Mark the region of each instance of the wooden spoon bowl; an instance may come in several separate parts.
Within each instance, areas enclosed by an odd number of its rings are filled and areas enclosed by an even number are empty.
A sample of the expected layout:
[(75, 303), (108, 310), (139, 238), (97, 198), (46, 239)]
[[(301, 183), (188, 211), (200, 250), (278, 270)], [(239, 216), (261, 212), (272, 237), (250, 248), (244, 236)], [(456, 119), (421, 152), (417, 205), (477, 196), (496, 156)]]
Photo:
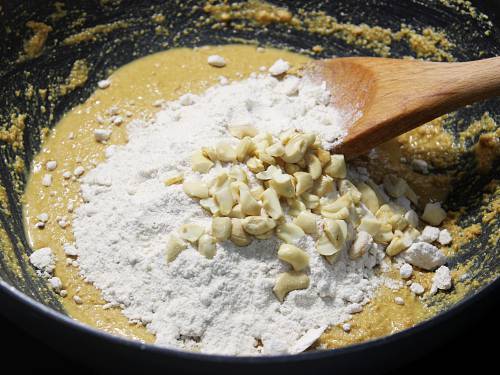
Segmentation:
[(423, 61), (364, 57), (353, 57), (324, 60), (313, 63), (308, 73), (314, 78), (326, 81), (332, 93), (332, 102), (341, 112), (346, 120), (347, 134), (342, 143), (332, 151), (345, 154), (349, 158), (365, 153), (376, 146), (459, 107), (492, 97), (500, 95), (500, 57), (461, 63), (440, 63)]

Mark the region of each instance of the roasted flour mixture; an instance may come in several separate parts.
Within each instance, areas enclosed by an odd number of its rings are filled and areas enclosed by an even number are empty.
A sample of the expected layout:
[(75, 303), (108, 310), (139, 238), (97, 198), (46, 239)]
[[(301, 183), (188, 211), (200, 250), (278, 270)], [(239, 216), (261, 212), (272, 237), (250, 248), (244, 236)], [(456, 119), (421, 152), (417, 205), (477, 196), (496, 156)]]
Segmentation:
[[(423, 202), (404, 178), (390, 173), (376, 183), (367, 168), (348, 164), (342, 155), (333, 155), (328, 151), (345, 136), (344, 115), (330, 104), (332, 95), (324, 83), (296, 74), (308, 58), (284, 51), (234, 45), (168, 51), (135, 61), (99, 83), (96, 94), (62, 118), (36, 159), (25, 197), (26, 228), (35, 251), (29, 259), (63, 300), (72, 317), (113, 333), (165, 346), (209, 353), (244, 355), (294, 353), (340, 341), (341, 345), (372, 338), (412, 326), (427, 316), (419, 298), (454, 287), (442, 248), (453, 240), (448, 230), (438, 228), (447, 215), (438, 201)], [(390, 321), (371, 332), (363, 322)]]

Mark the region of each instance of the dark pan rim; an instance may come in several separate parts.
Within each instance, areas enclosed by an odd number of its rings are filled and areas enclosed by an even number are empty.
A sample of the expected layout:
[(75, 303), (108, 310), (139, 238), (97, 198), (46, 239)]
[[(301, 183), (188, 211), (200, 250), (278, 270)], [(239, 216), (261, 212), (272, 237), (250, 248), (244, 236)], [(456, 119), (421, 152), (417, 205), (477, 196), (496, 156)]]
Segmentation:
[(381, 338), (337, 349), (327, 350), (322, 350), (291, 355), (291, 354), (271, 356), (232, 356), (198, 353), (185, 351), (148, 344), (114, 335), (77, 321), (31, 298), (0, 279), (0, 287), (8, 297), (18, 300), (26, 307), (42, 315), (46, 318), (53, 319), (64, 327), (76, 330), (84, 334), (94, 336), (111, 344), (132, 348), (142, 351), (149, 351), (156, 354), (164, 354), (188, 360), (193, 360), (217, 363), (260, 364), (275, 364), (306, 361), (320, 359), (341, 357), (345, 354), (351, 354), (384, 346), (415, 334), (422, 333), (431, 329), (461, 313), (472, 305), (484, 299), (500, 286), (500, 278), (496, 278), (493, 282), (483, 287), (472, 295), (463, 299), (450, 308), (440, 313), (432, 318), (420, 323), (413, 327)]

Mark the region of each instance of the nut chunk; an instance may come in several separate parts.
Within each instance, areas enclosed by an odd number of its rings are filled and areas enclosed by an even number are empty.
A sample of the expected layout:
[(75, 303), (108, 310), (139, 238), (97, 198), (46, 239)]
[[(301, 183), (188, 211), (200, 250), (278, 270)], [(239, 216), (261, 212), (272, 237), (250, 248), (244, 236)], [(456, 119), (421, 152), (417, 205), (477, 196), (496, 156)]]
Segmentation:
[(329, 164), (325, 166), (324, 171), (325, 173), (331, 177), (336, 178), (342, 179), (346, 178), (347, 170), (345, 162), (344, 155), (340, 154), (334, 154), (336, 155), (331, 155), (331, 160)]
[(369, 249), (373, 243), (373, 239), (371, 235), (364, 231), (359, 231), (356, 238), (349, 251), (349, 255), (352, 260), (359, 258), (365, 254)]
[(198, 249), (199, 253), (206, 257), (206, 258), (211, 259), (215, 256), (216, 252), (216, 239), (208, 234), (204, 234), (199, 238), (198, 243)]
[(205, 229), (201, 226), (196, 224), (183, 224), (179, 229), (179, 234), (181, 238), (188, 241), (193, 243), (197, 242), (200, 237), (203, 233)]
[(282, 244), (278, 251), (278, 258), (288, 263), (292, 266), (295, 271), (300, 271), (306, 268), (309, 264), (309, 256), (306, 252), (295, 246), (287, 244)]
[(231, 218), (225, 217), (214, 217), (212, 220), (212, 235), (219, 241), (224, 241), (229, 239), (231, 235), (232, 229), (232, 225)]
[(249, 216), (242, 220), (242, 225), (244, 230), (248, 233), (252, 235), (262, 235), (268, 232), (273, 229), (277, 225), (273, 219), (261, 216)]
[(198, 172), (203, 173), (207, 173), (214, 165), (214, 163), (209, 159), (204, 156), (202, 150), (197, 150), (199, 151), (194, 152), (191, 158), (191, 162), (192, 170)]
[(276, 296), (280, 302), (283, 302), (288, 293), (295, 290), (307, 289), (309, 286), (309, 277), (305, 273), (294, 271), (282, 273), (278, 276), (273, 291)]
[(279, 220), (283, 215), (283, 211), (277, 194), (275, 190), (271, 188), (267, 188), (262, 194), (263, 207), (268, 214), (275, 220)]
[(167, 262), (170, 262), (176, 259), (176, 258), (181, 252), (187, 248), (187, 244), (182, 240), (175, 235), (171, 234), (167, 243), (166, 256)]
[(446, 211), (441, 208), (441, 203), (437, 202), (438, 203), (430, 203), (426, 204), (422, 218), (423, 220), (432, 225), (437, 226), (441, 224), (442, 222), (446, 217)]
[(209, 194), (208, 190), (208, 186), (200, 180), (196, 179), (192, 179), (188, 180), (185, 180), (183, 184), (183, 189), (185, 193), (189, 196), (193, 198), (198, 198), (202, 199), (204, 198), (208, 198)]
[(252, 241), (252, 239), (250, 235), (246, 233), (244, 229), (242, 224), (242, 220), (240, 219), (233, 218), (232, 221), (232, 228), (230, 238), (233, 243), (237, 246), (243, 247), (249, 245)]

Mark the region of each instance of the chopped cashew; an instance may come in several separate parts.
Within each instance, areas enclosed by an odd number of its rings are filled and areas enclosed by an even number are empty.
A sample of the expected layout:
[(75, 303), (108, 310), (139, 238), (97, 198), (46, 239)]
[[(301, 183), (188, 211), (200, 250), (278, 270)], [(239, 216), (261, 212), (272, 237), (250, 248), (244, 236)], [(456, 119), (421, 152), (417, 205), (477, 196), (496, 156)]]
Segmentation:
[(198, 243), (198, 249), (199, 253), (206, 257), (206, 258), (211, 259), (215, 256), (216, 252), (216, 239), (208, 234), (204, 234), (199, 238)]
[(185, 180), (183, 183), (183, 189), (186, 194), (191, 197), (196, 198), (208, 198), (209, 194), (208, 190), (208, 186), (203, 182), (201, 180), (195, 179), (191, 179), (189, 180)]
[(327, 164), (324, 168), (324, 172), (329, 176), (333, 178), (345, 179), (347, 172), (344, 156), (345, 155), (339, 154), (334, 154), (336, 155), (331, 155), (331, 159), (329, 164)]
[(205, 209), (211, 213), (213, 215), (218, 215), (220, 212), (220, 210), (217, 204), (213, 198), (211, 197), (203, 199), (200, 200), (200, 205)]
[(435, 203), (427, 203), (425, 207), (423, 215), (421, 217), (423, 220), (432, 225), (436, 226), (440, 225), (447, 215), (445, 210), (441, 208), (441, 203), (437, 202)]
[(244, 230), (248, 233), (254, 235), (262, 235), (270, 231), (275, 228), (276, 224), (274, 220), (270, 218), (262, 216), (248, 216), (242, 220), (242, 225)]
[(170, 262), (174, 260), (181, 252), (187, 248), (187, 243), (173, 234), (170, 234), (169, 238), (167, 242), (166, 251), (166, 258), (167, 262)]
[(321, 206), (321, 212), (323, 216), (328, 217), (328, 214), (336, 213), (337, 212), (344, 208), (348, 208), (352, 206), (352, 199), (351, 195), (348, 193), (338, 198), (334, 201)]
[(246, 124), (244, 125), (231, 125), (228, 127), (229, 133), (233, 136), (237, 138), (242, 139), (246, 137), (252, 137), (256, 136), (258, 131), (257, 130), (253, 125)]
[(373, 189), (367, 184), (363, 182), (357, 184), (357, 189), (360, 191), (361, 195), (361, 202), (374, 214), (376, 213), (380, 206), (380, 204), (377, 195)]
[(264, 171), (260, 172), (256, 174), (256, 178), (263, 181), (268, 180), (270, 180), (276, 176), (278, 176), (282, 174), (282, 173), (281, 169), (273, 165), (271, 165)]
[(364, 216), (361, 220), (361, 222), (358, 228), (360, 231), (364, 231), (368, 233), (373, 236), (374, 236), (381, 232), (382, 228), (383, 222), (382, 222), (375, 218)]
[(276, 296), (280, 302), (283, 302), (288, 293), (295, 290), (307, 289), (309, 286), (309, 277), (305, 273), (294, 271), (282, 273), (278, 276), (273, 291)]
[(212, 220), (212, 234), (216, 239), (218, 241), (224, 241), (229, 239), (231, 235), (232, 231), (232, 222), (231, 218), (225, 217), (213, 217)]
[(346, 207), (344, 207), (339, 210), (335, 212), (328, 211), (322, 209), (320, 212), (325, 218), (339, 220), (345, 220), (349, 218), (350, 216), (350, 210)]
[(280, 157), (284, 154), (285, 150), (282, 144), (278, 143), (276, 143), (266, 148), (266, 153), (273, 157)]
[(236, 148), (236, 156), (238, 161), (240, 162), (244, 162), (248, 156), (249, 156), (253, 153), (255, 149), (255, 145), (251, 138), (247, 137), (244, 137), (239, 143)]
[(248, 181), (248, 177), (245, 171), (240, 166), (236, 165), (232, 166), (227, 176), (236, 181), (240, 181), (246, 184)]
[(254, 173), (258, 173), (264, 171), (265, 169), (264, 165), (262, 161), (255, 157), (252, 157), (247, 160), (246, 164), (250, 171)]
[(349, 250), (349, 256), (352, 260), (359, 258), (365, 254), (369, 249), (373, 243), (373, 239), (371, 235), (365, 231), (361, 231), (357, 233), (356, 239)]
[(307, 209), (311, 209), (312, 210), (320, 206), (320, 200), (318, 196), (307, 192), (301, 195), (301, 198)]
[(200, 150), (194, 152), (191, 158), (191, 164), (192, 170), (198, 172), (203, 173), (207, 173), (214, 165), (214, 163), (209, 159), (204, 156), (202, 151)]
[(335, 191), (335, 187), (333, 179), (329, 176), (324, 176), (324, 175), (315, 181), (315, 184), (311, 192), (319, 197), (323, 197), (332, 192)]
[(291, 176), (286, 174), (278, 174), (274, 175), (270, 181), (270, 187), (274, 189), (279, 196), (290, 198), (295, 197), (295, 191)]
[(304, 172), (295, 172), (294, 176), (296, 180), (296, 189), (295, 194), (298, 196), (302, 195), (305, 192), (309, 190), (313, 187), (313, 179), (311, 175), (311, 174)]
[(395, 256), (397, 255), (408, 248), (410, 247), (413, 242), (413, 241), (409, 236), (405, 234), (400, 231), (396, 231), (393, 238), (392, 239), (388, 246), (387, 246), (385, 252), (386, 250), (387, 255), (391, 256)]
[(291, 223), (285, 223), (277, 226), (276, 233), (277, 237), (286, 243), (293, 244), (300, 240), (305, 234), (301, 227), (295, 224)]
[(234, 201), (231, 189), (229, 184), (225, 184), (225, 185), (217, 190), (213, 195), (214, 198), (219, 207), (220, 211), (222, 215), (228, 215), (231, 211), (234, 205)]
[(186, 224), (182, 225), (179, 229), (179, 236), (183, 239), (193, 243), (197, 242), (200, 237), (204, 232), (204, 228), (202, 226), (195, 224), (189, 223), (191, 224)]
[(321, 255), (328, 256), (332, 256), (338, 253), (341, 250), (333, 245), (328, 237), (325, 232), (318, 238), (318, 239), (316, 243), (316, 248), (317, 252)]
[(230, 240), (236, 245), (241, 247), (249, 245), (252, 241), (252, 239), (250, 235), (245, 232), (245, 231), (242, 224), (242, 220), (237, 218), (233, 218), (231, 221), (232, 225), (231, 230)]
[(279, 259), (288, 263), (292, 266), (295, 271), (300, 271), (306, 268), (309, 264), (309, 255), (304, 251), (297, 247), (293, 245), (287, 244), (282, 244), (278, 251), (278, 257)]
[(324, 167), (328, 164), (329, 164), (331, 160), (331, 153), (323, 149), (320, 148), (315, 150), (317, 156), (320, 162), (321, 162), (321, 166)]
[(178, 184), (183, 182), (184, 178), (182, 173), (177, 173), (173, 175), (169, 177), (168, 177), (164, 180), (164, 184), (167, 186), (172, 186), (170, 185)]
[(303, 159), (307, 150), (307, 148), (313, 144), (315, 140), (315, 136), (307, 134), (296, 134), (289, 140), (285, 147), (285, 151), (282, 157), (283, 160), (288, 163), (296, 163)]
[(324, 231), (331, 243), (339, 250), (342, 248), (347, 240), (347, 224), (344, 220), (340, 220), (326, 219), (324, 223)]
[(312, 178), (314, 180), (318, 179), (321, 176), (322, 172), (322, 166), (321, 162), (318, 157), (313, 154), (307, 154), (305, 159), (308, 169), (308, 171)]
[(270, 216), (275, 220), (279, 220), (283, 215), (283, 211), (277, 194), (275, 190), (271, 188), (267, 188), (262, 194), (262, 199), (263, 207), (266, 212)]
[(240, 192), (240, 201), (242, 213), (246, 215), (252, 216), (256, 216), (260, 214), (261, 209), (261, 205), (257, 201), (250, 191), (247, 185), (240, 185), (239, 194)]
[(217, 159), (223, 162), (232, 162), (236, 161), (237, 157), (237, 155), (236, 148), (231, 144), (227, 142), (222, 141), (217, 144), (215, 149), (216, 151)]
[(312, 213), (307, 211), (302, 211), (293, 221), (293, 223), (299, 226), (305, 233), (312, 234), (317, 234), (318, 228), (317, 229), (317, 224), (318, 216)]
[(355, 204), (358, 204), (361, 200), (362, 195), (360, 191), (357, 189), (355, 185), (348, 180), (344, 179), (340, 181), (339, 186), (339, 193), (342, 195), (346, 195), (344, 194), (350, 193), (352, 200)]
[(291, 216), (295, 217), (299, 215), (302, 212), (307, 210), (307, 208), (303, 202), (301, 200), (297, 199), (289, 198), (291, 199), (287, 199), (288, 209), (288, 214)]
[(204, 156), (214, 162), (218, 160), (216, 151), (214, 147), (203, 147), (202, 150), (203, 156)]
[(245, 218), (245, 214), (242, 211), (241, 204), (238, 204), (234, 206), (228, 216), (232, 218), (237, 218), (241, 219)]

